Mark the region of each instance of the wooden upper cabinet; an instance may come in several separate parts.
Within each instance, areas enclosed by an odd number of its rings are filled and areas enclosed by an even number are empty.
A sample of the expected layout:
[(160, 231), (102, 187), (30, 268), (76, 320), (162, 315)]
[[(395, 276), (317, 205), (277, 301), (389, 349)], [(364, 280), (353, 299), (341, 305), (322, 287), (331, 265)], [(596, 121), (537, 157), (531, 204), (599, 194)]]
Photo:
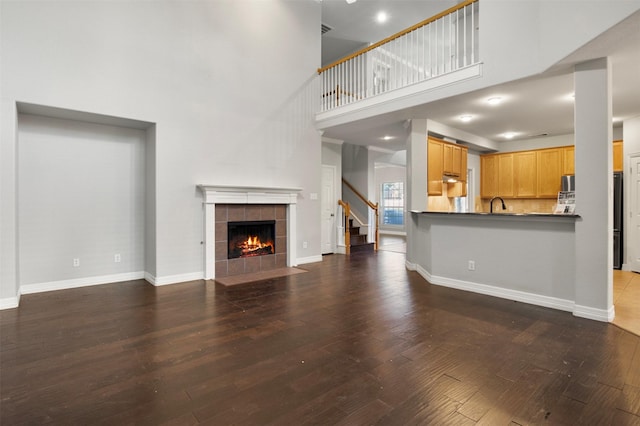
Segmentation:
[(514, 164), (513, 160), (514, 158), (513, 154), (502, 154), (497, 156), (498, 168), (498, 190), (497, 195), (504, 197), (515, 197), (514, 176)]
[[(453, 144), (443, 143), (443, 170), (444, 174), (462, 178), (462, 174), (466, 175), (466, 165), (464, 171), (462, 168), (462, 161), (463, 153), (466, 158), (467, 149)], [(464, 180), (466, 180), (465, 176)]]
[(498, 195), (498, 155), (485, 155), (480, 157), (481, 163), (481, 198), (490, 198)]
[[(466, 183), (467, 182), (467, 178), (468, 156), (468, 148), (464, 147), (460, 147), (460, 169), (459, 167), (460, 173), (460, 180)], [(465, 192), (465, 197), (466, 195), (466, 190)]]
[(458, 196), (466, 196), (467, 166), (467, 160), (468, 148), (429, 137), (427, 143), (427, 173), (428, 195), (443, 195), (443, 175), (449, 175), (457, 177), (461, 184), (451, 185), (447, 186), (447, 194), (449, 197)]
[(535, 198), (537, 195), (537, 156), (535, 151), (514, 152), (515, 196), (521, 198)]
[(613, 141), (613, 172), (622, 172), (624, 167), (623, 162), (623, 143), (622, 139), (617, 141)]
[(561, 189), (561, 178), (563, 171), (563, 159), (564, 153), (562, 148), (555, 148), (553, 149), (547, 149), (536, 151), (537, 157), (537, 197), (542, 198), (553, 198), (557, 197), (558, 193)]
[(442, 195), (443, 179), (443, 155), (444, 143), (429, 138), (427, 145), (427, 173), (428, 195)]
[(559, 149), (562, 149), (562, 175), (575, 175), (575, 146), (567, 146)]

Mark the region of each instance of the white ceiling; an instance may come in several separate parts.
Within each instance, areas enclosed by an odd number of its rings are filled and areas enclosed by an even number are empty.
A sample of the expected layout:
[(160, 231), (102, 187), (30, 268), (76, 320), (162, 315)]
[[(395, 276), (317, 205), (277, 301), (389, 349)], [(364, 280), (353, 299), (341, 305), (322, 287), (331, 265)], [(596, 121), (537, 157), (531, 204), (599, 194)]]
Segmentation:
[[(624, 119), (640, 115), (640, 11), (633, 15), (588, 44), (542, 75), (442, 100), (417, 107), (326, 129), (324, 136), (354, 144), (375, 146), (391, 150), (402, 150), (409, 130), (405, 124), (408, 119), (425, 117), (494, 141), (505, 141), (501, 135), (507, 132), (518, 132), (514, 140), (527, 139), (545, 134), (550, 136), (573, 133), (573, 103), (570, 97), (573, 91), (573, 65), (586, 60), (606, 56), (611, 57), (613, 88), (613, 118)], [(323, 65), (328, 64), (372, 42), (378, 41), (458, 3), (459, 1), (435, 0), (361, 0), (349, 5), (345, 0), (322, 0), (322, 23), (333, 28), (322, 37)], [(389, 16), (389, 22), (383, 26), (375, 23), (374, 18), (379, 10), (385, 10)], [(485, 100), (492, 96), (502, 96), (503, 102), (497, 106), (489, 106)], [(471, 114), (475, 117), (470, 123), (462, 123), (458, 118), (464, 114)], [(384, 141), (383, 136), (392, 136), (392, 140)], [(621, 121), (613, 124), (619, 126)]]

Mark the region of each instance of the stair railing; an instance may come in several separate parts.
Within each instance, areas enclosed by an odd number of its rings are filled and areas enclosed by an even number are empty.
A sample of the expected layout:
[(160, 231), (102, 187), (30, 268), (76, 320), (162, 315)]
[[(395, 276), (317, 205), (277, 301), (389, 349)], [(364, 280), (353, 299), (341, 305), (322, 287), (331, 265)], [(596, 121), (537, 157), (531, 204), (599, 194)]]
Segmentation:
[(465, 0), (460, 3), (436, 15), (330, 64), (318, 69), (322, 88), (320, 112), (327, 111), (400, 88), (405, 87), (479, 63), (479, 0)]
[[(374, 250), (378, 251), (379, 241), (379, 212), (378, 203), (374, 203), (365, 198), (351, 183), (349, 183), (346, 179), (342, 178), (342, 183), (346, 186), (363, 202), (373, 211), (375, 218), (374, 246)], [(346, 226), (345, 230), (348, 230), (348, 226)], [(345, 239), (347, 236), (346, 231), (345, 232)]]
[(350, 233), (349, 220), (351, 213), (350, 207), (349, 203), (338, 199), (338, 203), (343, 209), (343, 219), (342, 217), (344, 227), (345, 247), (345, 252), (347, 255), (350, 254)]

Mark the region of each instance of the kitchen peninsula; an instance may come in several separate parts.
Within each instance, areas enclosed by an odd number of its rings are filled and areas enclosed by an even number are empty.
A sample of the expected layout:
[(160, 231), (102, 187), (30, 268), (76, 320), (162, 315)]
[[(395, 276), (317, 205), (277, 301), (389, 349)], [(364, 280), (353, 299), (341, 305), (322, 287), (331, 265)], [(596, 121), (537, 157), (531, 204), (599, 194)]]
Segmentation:
[(532, 214), (515, 213), (496, 214), (411, 211), (408, 225), (415, 238), (411, 239), (408, 253), (412, 253), (413, 257), (407, 257), (407, 268), (418, 272), (430, 283), (572, 312), (584, 316), (602, 320), (597, 314), (581, 310), (574, 302), (575, 264), (575, 223), (581, 219), (579, 215)]

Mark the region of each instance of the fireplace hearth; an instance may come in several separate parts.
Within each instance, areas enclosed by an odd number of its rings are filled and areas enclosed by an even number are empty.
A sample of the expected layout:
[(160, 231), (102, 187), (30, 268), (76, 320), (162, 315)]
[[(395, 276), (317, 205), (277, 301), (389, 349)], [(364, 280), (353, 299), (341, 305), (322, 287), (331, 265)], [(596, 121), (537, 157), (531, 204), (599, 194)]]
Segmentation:
[(267, 220), (265, 221), (254, 221), (228, 222), (228, 259), (276, 254), (275, 241), (275, 220)]

